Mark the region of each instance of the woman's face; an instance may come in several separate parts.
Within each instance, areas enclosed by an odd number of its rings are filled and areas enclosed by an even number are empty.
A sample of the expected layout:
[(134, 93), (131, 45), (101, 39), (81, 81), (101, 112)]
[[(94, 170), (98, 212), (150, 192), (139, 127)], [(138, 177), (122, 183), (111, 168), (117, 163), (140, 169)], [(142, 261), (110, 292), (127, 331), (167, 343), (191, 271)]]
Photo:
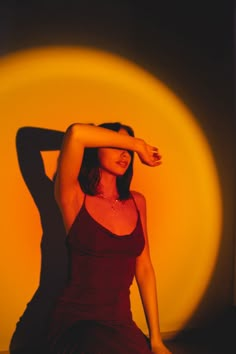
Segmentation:
[[(131, 157), (128, 151), (123, 149), (115, 148), (99, 148), (98, 151), (98, 157), (100, 164), (100, 168), (101, 168), (105, 171), (116, 176), (121, 176), (125, 173), (128, 168), (131, 161)], [(122, 134), (129, 135), (127, 131), (125, 129), (121, 128), (118, 133)]]

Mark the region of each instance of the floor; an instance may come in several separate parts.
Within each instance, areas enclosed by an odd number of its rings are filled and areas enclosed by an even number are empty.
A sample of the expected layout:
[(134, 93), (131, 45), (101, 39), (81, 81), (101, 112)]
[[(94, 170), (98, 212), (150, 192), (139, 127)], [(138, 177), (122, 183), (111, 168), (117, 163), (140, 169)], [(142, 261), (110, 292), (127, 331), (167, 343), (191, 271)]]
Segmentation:
[(200, 330), (195, 330), (180, 334), (179, 336), (174, 339), (170, 341), (164, 341), (173, 354), (236, 354), (236, 308), (235, 308), (216, 323), (210, 325), (204, 329)]

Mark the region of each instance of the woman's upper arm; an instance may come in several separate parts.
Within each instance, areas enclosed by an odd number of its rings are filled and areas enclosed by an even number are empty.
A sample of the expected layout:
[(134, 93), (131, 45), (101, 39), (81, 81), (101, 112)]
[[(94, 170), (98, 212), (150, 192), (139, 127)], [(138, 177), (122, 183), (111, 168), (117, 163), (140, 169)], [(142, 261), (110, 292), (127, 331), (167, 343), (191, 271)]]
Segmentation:
[(60, 207), (62, 211), (64, 218), (68, 219), (68, 223), (66, 220), (66, 224), (70, 224), (73, 219), (78, 208), (82, 203), (84, 196), (83, 192), (78, 181), (78, 177), (80, 170), (83, 158), (84, 151), (84, 147), (82, 143), (79, 138), (78, 130), (79, 128), (79, 124), (74, 124), (76, 125), (72, 125), (68, 128), (64, 137), (58, 161), (57, 172), (55, 183), (55, 196), (56, 200)]
[(145, 243), (144, 248), (141, 254), (137, 257), (136, 262), (136, 270), (143, 269), (146, 267), (152, 266), (151, 265), (150, 252), (149, 248), (149, 244), (147, 228), (147, 219), (146, 202), (145, 197), (140, 193), (136, 192), (132, 192), (133, 195), (135, 199), (137, 206), (139, 210), (142, 226), (144, 235)]

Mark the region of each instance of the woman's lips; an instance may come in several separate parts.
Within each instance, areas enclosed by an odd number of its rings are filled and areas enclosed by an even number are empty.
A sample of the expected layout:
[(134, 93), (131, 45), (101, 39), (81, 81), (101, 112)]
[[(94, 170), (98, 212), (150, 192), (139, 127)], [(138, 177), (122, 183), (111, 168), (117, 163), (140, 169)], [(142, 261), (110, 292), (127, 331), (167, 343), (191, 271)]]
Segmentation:
[(128, 162), (126, 161), (117, 161), (116, 163), (122, 167), (125, 168), (128, 166)]

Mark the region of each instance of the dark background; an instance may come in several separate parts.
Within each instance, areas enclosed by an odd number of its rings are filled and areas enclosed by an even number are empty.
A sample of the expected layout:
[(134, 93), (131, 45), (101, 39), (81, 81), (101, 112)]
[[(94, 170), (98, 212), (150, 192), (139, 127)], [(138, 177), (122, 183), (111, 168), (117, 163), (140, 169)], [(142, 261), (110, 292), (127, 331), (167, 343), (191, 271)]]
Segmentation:
[[(197, 118), (209, 141), (217, 164), (223, 195), (224, 216), (223, 239), (216, 270), (206, 296), (201, 305), (198, 314), (204, 313), (204, 309), (211, 306), (209, 299), (222, 282), (226, 273), (224, 287), (228, 290), (221, 289), (222, 293), (219, 297), (222, 301), (218, 308), (223, 308), (233, 303), (233, 267), (234, 251), (232, 240), (233, 231), (232, 216), (235, 212), (233, 198), (235, 194), (234, 181), (234, 146), (235, 130), (234, 120), (233, 67), (233, 6), (227, 1), (151, 1), (112, 0), (108, 1), (77, 1), (65, 0), (17, 1), (10, 0), (0, 2), (0, 55), (4, 56), (15, 51), (35, 47), (57, 45), (76, 45), (96, 48), (120, 55), (136, 63), (157, 77), (181, 98)], [(230, 228), (231, 235), (226, 235)]]
[(106, 50), (123, 56), (137, 63), (155, 74), (181, 96), (186, 103), (197, 113), (204, 114), (209, 114), (214, 111), (216, 116), (230, 114), (232, 92), (233, 28), (233, 9), (227, 6), (227, 2), (203, 1), (194, 2), (188, 1), (133, 1), (129, 0), (97, 1), (48, 0), (24, 1), (1, 1), (0, 16), (0, 30), (1, 35), (0, 50), (2, 55), (21, 49), (29, 48), (34, 46), (57, 45), (83, 45)]

